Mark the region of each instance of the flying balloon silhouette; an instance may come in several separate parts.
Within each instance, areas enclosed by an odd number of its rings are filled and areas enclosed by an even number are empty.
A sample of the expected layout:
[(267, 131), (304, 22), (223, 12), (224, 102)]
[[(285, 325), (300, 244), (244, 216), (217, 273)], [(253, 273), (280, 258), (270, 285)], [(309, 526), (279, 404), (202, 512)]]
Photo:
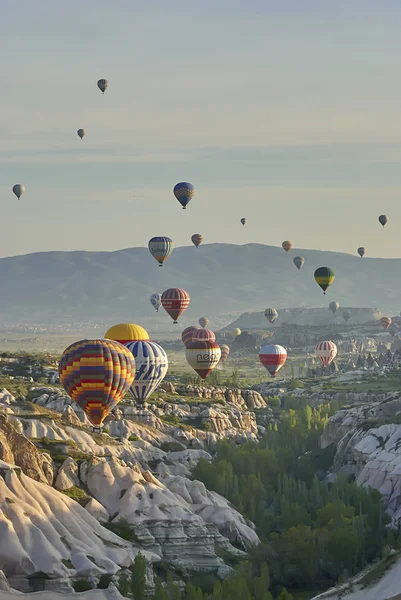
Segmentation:
[(180, 182), (175, 185), (173, 192), (175, 196), (182, 206), (183, 209), (185, 209), (190, 201), (193, 197), (195, 192), (195, 188), (191, 183), (185, 182)]

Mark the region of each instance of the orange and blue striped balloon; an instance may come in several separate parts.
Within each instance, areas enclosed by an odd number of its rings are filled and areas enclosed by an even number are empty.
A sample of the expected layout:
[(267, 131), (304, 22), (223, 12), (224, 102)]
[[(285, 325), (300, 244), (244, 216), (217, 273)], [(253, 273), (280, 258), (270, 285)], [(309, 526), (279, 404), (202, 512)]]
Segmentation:
[(69, 346), (63, 353), (59, 363), (59, 372), (60, 380), (65, 390), (72, 399), (82, 408), (93, 425), (99, 427), (105, 418), (124, 396), (133, 382), (135, 375), (135, 360), (131, 352), (123, 345), (115, 341), (103, 339), (85, 339), (77, 342)]

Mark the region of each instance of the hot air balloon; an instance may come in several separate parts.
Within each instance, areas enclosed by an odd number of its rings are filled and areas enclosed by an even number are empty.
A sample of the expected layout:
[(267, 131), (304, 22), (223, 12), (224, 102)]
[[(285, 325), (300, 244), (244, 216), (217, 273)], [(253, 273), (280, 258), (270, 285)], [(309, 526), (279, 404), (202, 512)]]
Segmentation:
[(197, 372), (201, 379), (205, 379), (214, 368), (216, 367), (220, 360), (221, 356), (221, 351), (219, 346), (216, 342), (208, 340), (194, 340), (186, 349), (185, 353), (188, 364)]
[(81, 138), (81, 141), (85, 135), (85, 130), (83, 129), (78, 129), (77, 131), (77, 135)]
[(329, 309), (331, 310), (334, 315), (338, 309), (339, 309), (340, 305), (338, 302), (332, 301), (329, 305)]
[(179, 288), (171, 288), (165, 291), (164, 291), (161, 297), (161, 302), (163, 307), (173, 320), (174, 324), (176, 324), (179, 317), (181, 316), (188, 306), (190, 302), (190, 297), (188, 293), (184, 290)]
[(224, 344), (222, 344), (220, 345), (221, 355), (220, 362), (225, 362), (227, 359), (230, 353), (230, 349), (228, 345)]
[(135, 400), (143, 402), (151, 395), (160, 384), (166, 375), (168, 370), (168, 360), (166, 352), (159, 344), (149, 341), (128, 342), (126, 346), (131, 352), (135, 358), (136, 370), (135, 378), (129, 390), (130, 394)]
[(241, 218), (240, 221), (242, 225), (245, 225), (247, 220), (245, 219), (247, 218)]
[(303, 265), (305, 261), (304, 257), (298, 256), (293, 259), (293, 263), (294, 263), (298, 270), (300, 270)]
[(333, 282), (335, 278), (334, 272), (331, 268), (325, 267), (321, 267), (315, 270), (314, 277), (316, 282), (321, 288), (325, 294), (327, 289)]
[(208, 325), (209, 321), (210, 320), (206, 317), (201, 317), (198, 322), (201, 327), (204, 328)]
[(383, 227), (385, 226), (388, 221), (388, 217), (385, 215), (380, 215), (378, 218), (379, 221)]
[(99, 79), (97, 83), (98, 88), (102, 91), (103, 95), (104, 94), (109, 85), (108, 81), (105, 79)]
[(175, 185), (173, 192), (175, 196), (182, 206), (183, 209), (185, 209), (190, 201), (193, 197), (195, 192), (194, 186), (190, 183), (186, 182), (180, 182)]
[(384, 330), (387, 330), (390, 325), (391, 325), (392, 321), (393, 320), (389, 317), (388, 317), (385, 316), (380, 319), (380, 323)]
[(272, 323), (277, 319), (278, 315), (278, 313), (276, 309), (272, 308), (267, 308), (264, 313), (264, 315), (270, 323)]
[(285, 363), (287, 358), (287, 353), (284, 347), (277, 345), (264, 345), (260, 350), (259, 355), (259, 359), (261, 363), (266, 369), (272, 377), (275, 377), (277, 373)]
[(337, 346), (331, 341), (322, 341), (317, 344), (315, 348), (315, 352), (321, 363), (325, 367), (331, 364), (337, 354)]
[(199, 330), (199, 328), (194, 326), (191, 326), (186, 328), (182, 331), (181, 338), (181, 339), (185, 346), (188, 347), (193, 340), (193, 336), (195, 332)]
[(194, 234), (191, 236), (191, 240), (193, 244), (197, 247), (201, 244), (203, 240), (203, 236), (200, 234)]
[(12, 189), (13, 192), (16, 196), (19, 199), (25, 191), (25, 186), (21, 184), (15, 184)]
[(162, 267), (165, 260), (169, 257), (172, 252), (174, 247), (174, 243), (169, 237), (161, 236), (157, 236), (149, 240), (148, 247), (150, 252), (155, 259), (159, 262), (159, 266)]
[(161, 294), (158, 294), (156, 293), (151, 295), (150, 301), (152, 305), (156, 310), (158, 312), (161, 305)]
[(118, 324), (111, 327), (105, 334), (104, 338), (110, 340), (114, 340), (124, 344), (128, 343), (132, 341), (149, 341), (149, 335), (147, 331), (142, 327), (140, 325), (128, 323)]
[(399, 334), (399, 328), (396, 324), (392, 322), (392, 324), (388, 327), (387, 332), (394, 337), (398, 332)]
[(232, 336), (235, 338), (239, 336), (240, 334), (241, 336), (241, 330), (239, 328), (235, 328), (232, 332)]
[(351, 313), (348, 311), (343, 311), (342, 315), (344, 320), (346, 321), (344, 322), (348, 322), (349, 318), (351, 317)]
[(209, 329), (203, 328), (201, 329), (197, 329), (193, 334), (193, 340), (204, 340), (215, 341), (216, 337), (214, 332)]
[(359, 247), (357, 250), (357, 251), (361, 258), (365, 255), (366, 251), (364, 247)]
[(293, 244), (291, 243), (292, 242), (287, 240), (282, 243), (282, 248), (287, 252), (291, 250), (293, 246)]
[(127, 347), (115, 341), (102, 339), (92, 339), (79, 341), (71, 345), (63, 352), (59, 364), (59, 374), (61, 383), (68, 394), (84, 411), (95, 428), (100, 428), (104, 419), (125, 395), (134, 379), (135, 373), (135, 359)]

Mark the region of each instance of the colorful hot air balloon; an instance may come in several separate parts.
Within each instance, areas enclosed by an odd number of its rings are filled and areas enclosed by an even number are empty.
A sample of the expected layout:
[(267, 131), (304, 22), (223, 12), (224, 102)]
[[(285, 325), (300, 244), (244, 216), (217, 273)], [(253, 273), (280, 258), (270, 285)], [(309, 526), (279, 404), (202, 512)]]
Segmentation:
[(190, 183), (186, 182), (180, 182), (175, 185), (173, 192), (175, 196), (182, 206), (183, 209), (185, 209), (190, 201), (193, 197), (195, 192), (194, 186)]
[(21, 184), (15, 184), (12, 189), (13, 192), (16, 196), (19, 199), (25, 191), (25, 186)]
[(287, 358), (287, 353), (284, 347), (277, 345), (264, 345), (260, 350), (259, 355), (259, 359), (261, 363), (266, 369), (272, 377), (275, 377), (277, 373), (285, 363)]
[(83, 129), (78, 129), (77, 131), (77, 135), (81, 138), (81, 141), (85, 135), (85, 130)]
[(331, 268), (325, 267), (321, 267), (315, 270), (314, 277), (316, 282), (321, 288), (325, 294), (327, 289), (333, 282), (335, 278), (334, 272)]
[(166, 375), (168, 370), (168, 360), (166, 352), (158, 343), (148, 341), (127, 342), (126, 346), (131, 352), (135, 358), (136, 368), (135, 378), (129, 390), (130, 394), (135, 400), (143, 402), (153, 393), (160, 384)]
[(150, 239), (148, 243), (148, 247), (150, 252), (155, 259), (159, 262), (159, 266), (162, 267), (165, 260), (169, 257), (172, 252), (174, 247), (174, 243), (169, 237), (161, 236), (157, 236)]
[(79, 341), (69, 346), (63, 353), (59, 363), (59, 374), (61, 383), (68, 394), (84, 411), (91, 422), (95, 427), (99, 428), (105, 418), (124, 396), (135, 378), (135, 360), (131, 352), (123, 345), (115, 341), (102, 339), (92, 339)]
[(228, 345), (224, 344), (222, 344), (220, 345), (221, 355), (220, 362), (225, 362), (227, 359), (230, 353), (230, 349)]
[(214, 332), (212, 330), (204, 328), (200, 328), (202, 329), (197, 329), (193, 334), (193, 340), (204, 340), (215, 341), (216, 337)]
[(98, 88), (102, 91), (103, 95), (104, 94), (109, 85), (108, 81), (105, 79), (99, 79), (97, 83)]
[(185, 346), (188, 347), (193, 340), (193, 336), (195, 332), (199, 330), (199, 328), (194, 326), (191, 326), (186, 328), (182, 331), (181, 338), (181, 339)]
[(202, 379), (206, 378), (212, 370), (216, 367), (220, 360), (221, 356), (221, 351), (219, 346), (216, 342), (208, 340), (194, 340), (186, 349), (185, 353), (188, 364), (195, 370)]
[(203, 328), (204, 328), (208, 325), (209, 321), (210, 320), (206, 317), (201, 317), (198, 321), (200, 326)]
[(294, 263), (298, 270), (300, 270), (304, 263), (305, 263), (305, 259), (303, 257), (299, 256), (298, 256), (293, 259), (293, 263)]
[(388, 217), (385, 215), (380, 215), (378, 218), (379, 221), (383, 227), (385, 226), (388, 221)]
[(363, 247), (359, 247), (357, 250), (357, 251), (361, 258), (365, 255), (366, 251), (367, 250)]
[(282, 248), (287, 252), (291, 250), (293, 246), (292, 242), (287, 240), (282, 243)]
[(242, 225), (245, 225), (247, 221), (247, 220), (246, 218), (241, 218), (240, 221)]
[(278, 313), (276, 309), (272, 308), (267, 308), (264, 313), (264, 315), (270, 323), (272, 323), (277, 319), (278, 315)]
[(149, 341), (149, 335), (147, 331), (142, 327), (140, 325), (128, 323), (118, 324), (113, 326), (106, 332), (104, 338), (110, 340), (114, 340), (124, 344), (134, 341)]
[(342, 315), (344, 320), (346, 321), (344, 322), (348, 322), (349, 318), (351, 317), (351, 313), (348, 311), (343, 311)]
[(190, 302), (190, 297), (188, 293), (184, 290), (179, 288), (171, 288), (165, 291), (164, 291), (161, 298), (161, 302), (163, 307), (173, 320), (174, 324), (176, 324), (178, 319), (183, 313), (187, 308)]
[(150, 301), (152, 305), (155, 309), (158, 312), (161, 305), (161, 294), (158, 294), (156, 293), (151, 295)]
[(332, 301), (329, 305), (329, 309), (331, 310), (334, 315), (338, 309), (339, 309), (340, 305), (338, 302)]
[(235, 328), (232, 332), (232, 336), (235, 338), (239, 336), (240, 334), (241, 336), (241, 330), (239, 328)]
[(197, 247), (201, 244), (203, 240), (203, 236), (200, 234), (194, 234), (191, 236), (191, 240), (193, 244)]
[(317, 344), (315, 348), (315, 352), (317, 357), (320, 361), (323, 366), (325, 367), (331, 364), (337, 354), (337, 346), (331, 341), (322, 341)]
[(392, 321), (393, 320), (389, 317), (388, 317), (385, 316), (380, 319), (380, 323), (384, 330), (387, 330), (390, 325), (391, 325)]

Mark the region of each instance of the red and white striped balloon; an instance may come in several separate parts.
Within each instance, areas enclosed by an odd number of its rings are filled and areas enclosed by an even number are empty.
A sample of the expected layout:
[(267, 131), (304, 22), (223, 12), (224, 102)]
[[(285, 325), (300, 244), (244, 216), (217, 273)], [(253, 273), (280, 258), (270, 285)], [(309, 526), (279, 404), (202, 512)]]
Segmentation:
[(278, 372), (285, 363), (287, 358), (287, 352), (283, 346), (277, 345), (264, 345), (260, 350), (259, 355), (259, 359), (261, 363), (271, 375), (274, 378)]
[(331, 364), (337, 354), (337, 346), (331, 341), (322, 341), (317, 344), (315, 348), (316, 357), (317, 356), (321, 362), (321, 364), (325, 367)]
[(205, 329), (197, 329), (197, 330), (193, 332), (193, 341), (198, 340), (203, 340), (212, 341), (214, 342), (216, 338), (215, 334), (212, 330), (204, 328)]
[(188, 364), (195, 370), (202, 379), (206, 378), (212, 370), (216, 367), (220, 360), (221, 356), (221, 351), (219, 346), (216, 342), (208, 340), (194, 340), (186, 349), (185, 353)]
[(179, 288), (171, 288), (164, 291), (161, 297), (161, 302), (163, 307), (173, 320), (174, 323), (177, 323), (178, 318), (181, 316), (188, 306), (190, 302), (190, 297), (188, 293), (184, 290)]

